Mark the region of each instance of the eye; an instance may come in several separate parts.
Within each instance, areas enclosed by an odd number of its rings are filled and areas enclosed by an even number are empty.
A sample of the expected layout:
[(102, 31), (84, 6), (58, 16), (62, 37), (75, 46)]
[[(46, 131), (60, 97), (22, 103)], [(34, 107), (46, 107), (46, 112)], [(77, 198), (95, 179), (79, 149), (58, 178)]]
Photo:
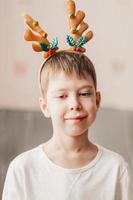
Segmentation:
[(64, 99), (68, 96), (66, 95), (59, 95), (58, 98), (63, 99)]
[(92, 94), (92, 92), (82, 92), (81, 91), (80, 96), (91, 96)]

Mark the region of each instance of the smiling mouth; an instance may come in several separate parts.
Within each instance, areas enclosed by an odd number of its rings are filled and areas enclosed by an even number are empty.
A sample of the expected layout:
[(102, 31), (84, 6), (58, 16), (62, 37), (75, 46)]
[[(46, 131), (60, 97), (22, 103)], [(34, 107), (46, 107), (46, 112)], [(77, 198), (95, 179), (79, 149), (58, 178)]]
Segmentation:
[(65, 120), (69, 123), (75, 125), (73, 124), (77, 125), (83, 122), (86, 117), (75, 117), (73, 118), (68, 118)]
[(65, 119), (71, 121), (75, 122), (79, 122), (86, 118), (88, 116), (80, 116), (82, 117), (78, 116), (80, 117), (73, 117), (67, 118)]
[(67, 118), (67, 120), (74, 120), (83, 119), (87, 117), (73, 117), (71, 118)]

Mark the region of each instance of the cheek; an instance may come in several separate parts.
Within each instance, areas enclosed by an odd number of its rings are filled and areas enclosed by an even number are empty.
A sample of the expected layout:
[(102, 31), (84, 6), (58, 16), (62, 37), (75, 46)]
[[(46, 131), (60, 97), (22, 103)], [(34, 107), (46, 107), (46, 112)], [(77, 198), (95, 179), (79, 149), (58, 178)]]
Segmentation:
[(88, 118), (89, 126), (91, 126), (93, 122), (94, 122), (96, 118), (97, 110), (96, 104), (93, 103), (89, 105), (87, 109), (88, 114)]
[(96, 111), (97, 109), (97, 107), (95, 99), (89, 99), (85, 102), (84, 103), (85, 107), (89, 110)]
[(86, 104), (86, 110), (88, 113), (89, 120), (93, 122), (95, 120), (97, 112), (97, 106), (95, 100), (89, 100), (89, 103)]
[(55, 118), (58, 117), (63, 117), (65, 110), (64, 106), (62, 104), (55, 102), (57, 101), (52, 101), (52, 103), (49, 103), (48, 106), (49, 111), (51, 115), (51, 117)]

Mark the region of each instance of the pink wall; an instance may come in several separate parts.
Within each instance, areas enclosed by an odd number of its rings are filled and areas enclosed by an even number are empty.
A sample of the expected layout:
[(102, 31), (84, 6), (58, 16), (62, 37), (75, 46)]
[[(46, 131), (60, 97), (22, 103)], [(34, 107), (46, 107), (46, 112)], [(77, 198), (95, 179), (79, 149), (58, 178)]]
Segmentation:
[[(66, 48), (65, 39), (66, 35), (70, 32), (67, 23), (65, 8), (66, 0), (60, 0), (52, 1), (52, 6), (50, 0), (16, 0), (12, 1), (4, 0), (0, 0), (0, 21), (1, 25), (0, 38), (0, 55), (1, 59), (0, 66), (0, 108), (8, 108), (15, 109), (13, 108), (26, 109), (39, 109), (38, 101), (39, 93), (37, 83), (37, 70), (42, 61), (42, 56), (32, 52), (31, 45), (26, 43), (23, 38), (23, 33), (25, 29), (25, 26), (20, 16), (23, 11), (30, 14), (39, 21), (46, 31), (50, 33), (49, 38), (51, 39), (58, 35), (60, 43), (62, 48)], [(132, 76), (133, 74), (132, 57), (133, 47), (132, 43), (133, 27), (133, 16), (132, 11), (133, 5), (133, 1), (129, 0), (115, 0), (107, 1), (103, 0), (97, 1), (93, 1), (83, 0), (85, 1), (76, 0), (78, 9), (83, 9), (86, 13), (86, 21), (89, 22), (90, 26), (94, 33), (94, 37), (90, 44), (86, 45), (87, 50), (87, 54), (95, 64), (98, 76), (99, 87), (102, 93), (102, 107), (109, 107), (121, 109), (133, 109), (133, 94), (132, 90), (133, 80)]]

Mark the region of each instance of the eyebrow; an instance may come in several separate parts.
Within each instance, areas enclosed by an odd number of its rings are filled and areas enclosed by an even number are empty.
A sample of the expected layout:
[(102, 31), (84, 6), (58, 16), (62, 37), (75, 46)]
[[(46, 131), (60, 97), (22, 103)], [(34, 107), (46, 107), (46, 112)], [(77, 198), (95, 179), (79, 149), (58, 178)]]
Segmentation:
[[(83, 86), (77, 89), (79, 89), (79, 90), (87, 88), (93, 89), (93, 86), (91, 85), (85, 85)], [(68, 89), (66, 88), (61, 88), (54, 91), (57, 92), (63, 91)]]

